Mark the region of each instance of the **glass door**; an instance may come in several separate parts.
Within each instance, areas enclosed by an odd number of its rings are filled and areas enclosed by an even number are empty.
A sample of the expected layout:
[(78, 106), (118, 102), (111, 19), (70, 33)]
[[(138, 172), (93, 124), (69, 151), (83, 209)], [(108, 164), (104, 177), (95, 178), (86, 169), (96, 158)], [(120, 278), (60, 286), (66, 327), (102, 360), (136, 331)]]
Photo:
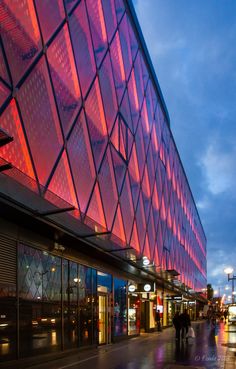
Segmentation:
[(105, 344), (107, 343), (108, 333), (108, 302), (107, 295), (105, 294), (100, 294), (98, 295), (99, 305), (99, 330), (99, 344)]

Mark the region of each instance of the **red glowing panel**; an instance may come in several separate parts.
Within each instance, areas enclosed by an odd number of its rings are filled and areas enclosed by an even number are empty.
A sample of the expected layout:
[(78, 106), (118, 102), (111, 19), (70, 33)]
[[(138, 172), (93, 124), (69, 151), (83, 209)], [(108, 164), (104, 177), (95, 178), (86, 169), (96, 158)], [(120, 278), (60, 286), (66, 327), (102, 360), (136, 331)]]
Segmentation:
[(115, 123), (113, 127), (111, 138), (111, 141), (114, 146), (119, 153), (120, 150), (120, 143), (119, 145), (120, 137), (120, 126), (119, 119), (117, 118)]
[(120, 41), (118, 32), (116, 32), (116, 34), (113, 40), (110, 48), (112, 65), (114, 73), (115, 83), (115, 85), (117, 92), (119, 102), (119, 104), (122, 98), (125, 86), (125, 72), (124, 68), (122, 55)]
[(1, 81), (0, 79), (0, 108), (2, 105), (6, 100), (10, 94), (10, 91)]
[(131, 239), (130, 244), (139, 254), (140, 252), (140, 247), (138, 235), (136, 223), (134, 220), (133, 232), (132, 230), (132, 235)]
[(120, 43), (121, 41), (122, 52), (125, 70), (126, 75), (126, 79), (128, 80), (130, 73), (132, 65), (132, 56), (129, 37), (128, 31), (128, 27), (126, 15), (122, 18), (122, 20), (119, 27)]
[(50, 46), (47, 53), (54, 87), (58, 106), (61, 119), (65, 135), (67, 134), (74, 120), (79, 108), (81, 105), (81, 96), (77, 74), (68, 30), (67, 25), (65, 25)]
[(108, 41), (110, 42), (117, 26), (116, 13), (115, 5), (113, 0), (102, 0), (102, 2), (104, 17), (106, 25), (107, 33), (108, 37)]
[(126, 126), (127, 124), (131, 131), (133, 131), (133, 128), (131, 115), (129, 102), (128, 95), (127, 91), (126, 91), (123, 98), (120, 109), (121, 114), (125, 121), (126, 124)]
[(64, 151), (62, 156), (52, 177), (49, 184), (48, 189), (66, 201), (70, 204), (78, 208), (78, 204), (76, 198), (74, 187), (69, 166), (67, 157), (65, 151)]
[(134, 215), (133, 209), (133, 205), (131, 192), (128, 174), (127, 174), (121, 195), (120, 200), (122, 215), (124, 222), (125, 231), (126, 235), (127, 242), (129, 242), (131, 234), (132, 227)]
[(152, 146), (150, 144), (149, 147), (147, 158), (147, 166), (149, 179), (151, 192), (152, 192), (153, 187), (155, 180), (155, 172), (153, 160)]
[(34, 173), (28, 149), (19, 116), (15, 101), (13, 99), (0, 118), (0, 126), (8, 135), (13, 137), (14, 139), (12, 142), (0, 148), (0, 156), (24, 173), (30, 177), (35, 179)]
[(132, 149), (132, 152), (129, 163), (129, 172), (132, 178), (135, 182), (139, 182), (140, 181), (140, 177), (138, 167), (138, 162), (136, 148), (135, 142)]
[(103, 12), (101, 0), (86, 0), (88, 14), (90, 22), (92, 38), (93, 39), (94, 51), (97, 64), (99, 66), (108, 46), (107, 43), (107, 38), (105, 22)]
[(113, 162), (115, 173), (116, 180), (118, 191), (120, 194), (123, 183), (126, 171), (126, 165), (124, 161), (114, 148), (111, 145), (111, 150), (112, 154)]
[(94, 59), (94, 55), (91, 38), (87, 16), (84, 1), (81, 1), (69, 20), (69, 25), (71, 33), (71, 37), (74, 51), (75, 59), (80, 81), (81, 85), (82, 93), (84, 97), (86, 96), (88, 89), (91, 84), (96, 72), (96, 68)]
[(109, 53), (108, 52), (99, 71), (99, 75), (101, 90), (102, 97), (103, 99), (105, 112), (108, 129), (108, 133), (110, 134), (113, 126), (117, 111), (118, 108), (117, 105), (116, 93), (114, 83), (112, 72), (110, 57)]
[(153, 144), (153, 148), (156, 154), (158, 151), (158, 143), (156, 131), (155, 127), (156, 123), (154, 120), (154, 124), (151, 136), (152, 144)]
[(154, 252), (155, 238), (155, 230), (154, 219), (152, 210), (151, 208), (148, 224), (148, 230), (149, 242), (151, 254), (153, 257)]
[(140, 175), (142, 178), (144, 168), (145, 160), (145, 152), (143, 138), (141, 122), (139, 122), (139, 123), (135, 138), (136, 144), (137, 153), (139, 168)]
[(86, 100), (85, 105), (85, 109), (88, 122), (93, 151), (96, 165), (98, 170), (106, 147), (108, 138), (107, 135), (107, 131), (105, 118), (101, 96), (99, 86), (97, 78)]
[(152, 257), (151, 259), (150, 247), (148, 237), (148, 235), (146, 234), (144, 246), (142, 255), (146, 257), (151, 261)]
[(144, 193), (147, 198), (150, 198), (151, 195), (150, 186), (147, 170), (147, 166), (145, 164), (144, 177), (143, 175), (142, 189)]
[(44, 58), (42, 58), (19, 90), (18, 99), (25, 128), (33, 158), (39, 181), (41, 184), (45, 185), (58, 155), (63, 145), (62, 136), (50, 83), (47, 67)]
[(117, 211), (113, 227), (112, 232), (115, 235), (119, 238), (125, 243), (126, 243), (126, 239), (125, 234), (123, 222), (120, 207), (120, 205), (118, 205)]
[(51, 37), (53, 33), (61, 23), (65, 16), (63, 1), (64, 0), (35, 0), (35, 3), (39, 20), (41, 27), (42, 34), (45, 42)]
[(31, 0), (20, 1), (2, 0), (0, 3), (0, 14), (1, 34), (4, 46), (14, 83), (16, 84), (26, 71), (34, 59), (41, 47), (42, 47), (41, 42), (37, 19), (35, 12), (34, 5)]
[(136, 218), (138, 233), (140, 242), (140, 246), (142, 247), (144, 243), (144, 238), (145, 234), (146, 224), (144, 212), (144, 208), (143, 201), (141, 193), (140, 194), (138, 204), (136, 212)]
[(158, 252), (158, 247), (156, 242), (155, 247), (153, 260), (156, 267), (160, 267), (160, 256)]
[(104, 228), (106, 228), (106, 223), (101, 199), (98, 184), (96, 184), (94, 190), (93, 189), (93, 193), (87, 212), (87, 216), (94, 221), (100, 225)]
[(160, 209), (160, 200), (158, 195), (157, 188), (156, 184), (155, 183), (154, 187), (152, 199), (152, 202), (155, 209), (158, 210)]
[(162, 196), (161, 207), (160, 209), (161, 219), (165, 221), (166, 219), (166, 206), (164, 196)]
[(110, 230), (112, 226), (116, 208), (117, 208), (117, 204), (118, 200), (117, 191), (112, 161), (109, 146), (108, 148), (102, 164), (99, 175), (99, 181), (104, 209), (107, 222), (108, 230)]
[(88, 133), (84, 116), (84, 113), (82, 112), (79, 117), (74, 127), (67, 144), (69, 159), (72, 170), (75, 185), (81, 211), (85, 213), (94, 183), (96, 175), (93, 160)]
[(134, 70), (132, 70), (128, 84), (128, 92), (130, 104), (132, 120), (133, 120), (134, 127), (134, 131), (136, 131), (137, 124), (139, 116), (139, 103), (137, 90), (136, 83), (134, 75)]

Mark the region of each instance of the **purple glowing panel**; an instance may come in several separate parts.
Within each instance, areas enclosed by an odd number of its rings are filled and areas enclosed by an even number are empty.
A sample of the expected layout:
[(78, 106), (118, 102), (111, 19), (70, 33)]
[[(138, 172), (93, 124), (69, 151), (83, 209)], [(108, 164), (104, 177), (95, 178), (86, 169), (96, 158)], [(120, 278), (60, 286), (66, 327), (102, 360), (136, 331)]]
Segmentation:
[(104, 17), (101, 0), (86, 0), (87, 7), (92, 37), (94, 50), (97, 66), (99, 66), (108, 46), (107, 41), (107, 35), (105, 22)]
[(48, 40), (53, 34), (65, 17), (65, 13), (64, 9), (63, 0), (36, 0), (35, 3), (41, 28), (41, 31), (43, 36), (44, 42), (47, 42)]
[(102, 2), (104, 17), (106, 25), (108, 40), (110, 42), (115, 32), (117, 25), (116, 12), (115, 5), (113, 0), (102, 0)]

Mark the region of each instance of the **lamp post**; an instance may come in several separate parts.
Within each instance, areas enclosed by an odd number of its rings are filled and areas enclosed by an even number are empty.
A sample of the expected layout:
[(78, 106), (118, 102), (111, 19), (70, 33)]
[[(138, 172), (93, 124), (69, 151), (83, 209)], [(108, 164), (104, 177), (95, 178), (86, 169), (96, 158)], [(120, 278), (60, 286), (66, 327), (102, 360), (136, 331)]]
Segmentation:
[(231, 267), (228, 267), (224, 269), (224, 273), (227, 274), (228, 280), (229, 282), (231, 279), (232, 283), (232, 303), (236, 302), (235, 301), (234, 280), (236, 280), (236, 275), (232, 275), (232, 277), (230, 276), (233, 272), (235, 270)]

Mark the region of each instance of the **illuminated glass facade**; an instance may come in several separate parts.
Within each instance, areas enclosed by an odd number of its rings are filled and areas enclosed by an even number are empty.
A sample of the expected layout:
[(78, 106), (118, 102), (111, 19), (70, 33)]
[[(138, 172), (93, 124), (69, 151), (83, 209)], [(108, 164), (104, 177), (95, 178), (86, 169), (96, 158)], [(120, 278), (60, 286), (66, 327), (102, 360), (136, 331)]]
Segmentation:
[[(122, 0), (34, 0), (2, 0), (0, 4), (0, 145), (0, 195), (32, 214), (81, 238), (86, 237), (87, 247), (96, 247), (135, 265), (144, 255), (150, 260), (156, 273), (168, 270), (179, 272), (179, 282), (198, 292), (206, 285), (206, 239), (187, 179), (184, 171), (170, 130), (168, 114), (131, 4)], [(119, 289), (123, 282), (117, 280), (116, 299), (122, 300), (122, 309), (117, 315), (115, 326), (117, 336), (126, 331), (127, 317), (124, 312), (126, 308), (126, 294), (119, 295)], [(48, 285), (48, 297), (52, 314), (57, 310), (56, 301), (57, 279), (62, 277), (56, 273), (52, 282), (53, 296)], [(72, 328), (68, 322), (68, 334), (65, 345), (72, 341)], [(80, 295), (73, 289), (69, 297), (78, 301)], [(68, 271), (79, 267), (66, 261)], [(92, 330), (86, 339), (94, 340)], [(43, 280), (40, 270), (35, 278)], [(22, 291), (26, 300), (28, 291)]]

